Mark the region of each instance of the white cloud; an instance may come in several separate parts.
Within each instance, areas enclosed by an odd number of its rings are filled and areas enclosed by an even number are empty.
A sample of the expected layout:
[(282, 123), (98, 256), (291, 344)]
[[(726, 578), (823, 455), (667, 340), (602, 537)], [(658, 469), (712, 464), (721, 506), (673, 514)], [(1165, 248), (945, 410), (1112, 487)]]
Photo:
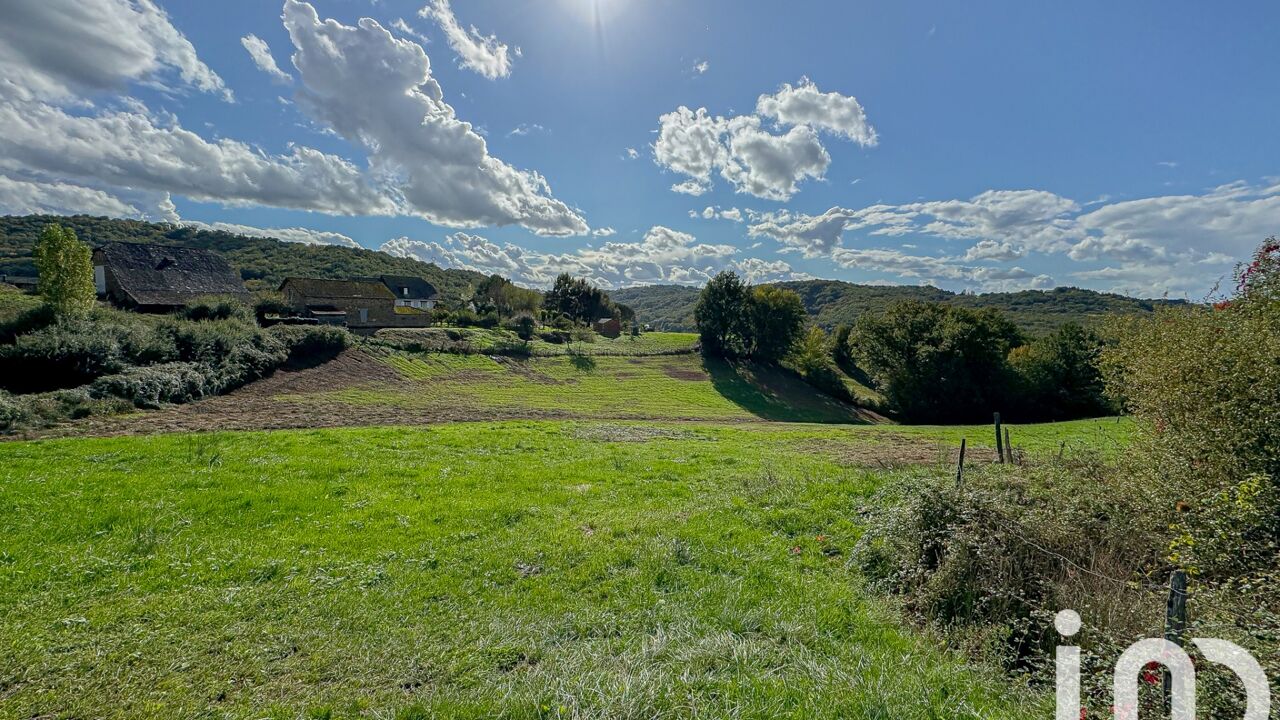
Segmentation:
[(292, 82), (292, 77), (280, 69), (271, 53), (269, 46), (265, 41), (253, 34), (249, 34), (241, 38), (241, 44), (249, 54), (255, 65), (275, 82), (283, 84), (288, 84)]
[(868, 123), (864, 109), (854, 97), (842, 95), (836, 92), (822, 93), (808, 78), (802, 78), (797, 87), (785, 83), (778, 92), (772, 95), (761, 95), (758, 100), (756, 112), (760, 116), (773, 119), (785, 125), (805, 125), (835, 133), (863, 146), (875, 146), (878, 140), (876, 130)]
[(0, 23), (0, 96), (25, 100), (80, 101), (82, 93), (123, 91), (131, 81), (146, 81), (160, 86), (174, 77), (185, 86), (230, 100), (234, 98), (220, 77), (199, 59), (193, 46), (152, 0), (7, 0)]
[[(1235, 259), (1245, 258), (1261, 240), (1280, 228), (1280, 186), (1266, 183), (1254, 185), (1242, 181), (1214, 188), (1200, 195), (1169, 195), (1120, 202), (1094, 201), (1088, 211), (1074, 201), (1042, 190), (988, 191), (967, 200), (932, 201), (851, 209), (836, 207), (816, 216), (785, 212), (752, 214), (748, 233), (754, 237), (770, 237), (808, 257), (830, 257), (842, 265), (896, 273), (903, 277), (956, 282), (985, 289), (1020, 285), (1039, 287), (1047, 284), (1046, 277), (1015, 267), (973, 265), (965, 263), (1006, 263), (1035, 255), (1054, 257), (1063, 262), (1087, 263), (1104, 267), (1081, 266), (1069, 276), (1091, 283), (1094, 288), (1132, 294), (1202, 295), (1229, 271)], [(974, 242), (960, 257), (912, 256), (893, 250), (843, 248), (845, 234), (859, 232), (864, 238), (914, 236), (932, 237), (946, 241), (963, 240)]]
[(819, 142), (816, 131), (807, 126), (795, 126), (783, 135), (773, 135), (761, 129), (759, 117), (738, 117), (729, 122), (728, 157), (721, 171), (722, 176), (733, 184), (737, 190), (761, 198), (780, 201), (789, 200), (798, 190), (798, 184), (806, 178), (822, 178), (832, 159)]
[(384, 244), (381, 251), (398, 256), (411, 257), (443, 266), (469, 269), (488, 274), (498, 273), (526, 286), (548, 287), (558, 274), (565, 272), (588, 279), (601, 287), (612, 288), (651, 284), (702, 284), (720, 270), (733, 269), (755, 282), (806, 277), (793, 272), (785, 261), (767, 261), (755, 258), (738, 259), (738, 249), (730, 245), (699, 244), (692, 235), (656, 225), (638, 242), (606, 242), (598, 248), (583, 248), (573, 252), (557, 254), (530, 251), (511, 244), (499, 245), (482, 237), (457, 232), (440, 243), (398, 238)]
[(718, 206), (708, 206), (702, 211), (691, 210), (688, 215), (692, 218), (713, 219), (723, 219), (735, 222), (744, 222), (744, 214), (742, 210), (735, 208), (722, 209)]
[(1020, 267), (1002, 268), (964, 265), (951, 258), (928, 256), (908, 255), (895, 250), (836, 248), (831, 257), (839, 266), (878, 272), (888, 272), (904, 278), (913, 278), (931, 284), (938, 284), (944, 281), (958, 281), (966, 285), (990, 292), (1048, 288), (1054, 286), (1054, 279), (1046, 275), (1033, 273)]
[(284, 8), (285, 25), (296, 48), (293, 58), (304, 86), (297, 95), (301, 106), (349, 141), (360, 144), (368, 151), (374, 175), (389, 179), (406, 210), (438, 224), (459, 227), (518, 224), (542, 235), (585, 234), (590, 229), (580, 214), (552, 196), (547, 181), (535, 172), (518, 170), (489, 155), (485, 141), (469, 123), (459, 120), (432, 74), (428, 57), (417, 43), (396, 37), (372, 19), (364, 18), (354, 27), (331, 20), (321, 21), (312, 5), (302, 1), (286, 0)]
[(710, 68), (709, 61), (703, 60), (698, 60), (693, 67), (693, 72), (698, 75), (704, 75)]
[(101, 190), (60, 182), (38, 182), (0, 175), (0, 214), (24, 215), (29, 214), (82, 214), (113, 217), (138, 217), (142, 214), (137, 208)]
[(520, 137), (535, 133), (546, 133), (546, 128), (539, 124), (521, 124), (507, 133), (508, 137)]
[(600, 227), (592, 230), (591, 235), (597, 237), (609, 237), (617, 234), (616, 228), (608, 227)]
[[(790, 200), (805, 179), (823, 179), (832, 160), (820, 141), (816, 128), (827, 130), (865, 145), (875, 145), (876, 137), (856, 100), (836, 93), (822, 93), (805, 79), (797, 88), (786, 84), (776, 95), (759, 97), (758, 114), (727, 118), (711, 115), (705, 107), (694, 110), (683, 105), (659, 118), (658, 138), (654, 145), (655, 162), (661, 167), (686, 175), (691, 179), (672, 185), (672, 191), (698, 195), (709, 189), (715, 171), (739, 192), (777, 201)], [(763, 128), (763, 117), (771, 117), (790, 128), (778, 135)]]
[(661, 166), (689, 176), (698, 181), (698, 186), (706, 186), (710, 181), (712, 171), (724, 164), (728, 152), (721, 140), (727, 129), (727, 123), (724, 119), (710, 116), (706, 108), (700, 108), (695, 112), (682, 105), (674, 111), (663, 115), (659, 118), (660, 125), (659, 136), (654, 146), (655, 160)]
[(696, 180), (690, 180), (672, 185), (671, 190), (678, 193), (690, 195), (696, 197), (703, 195), (710, 190), (710, 185), (703, 184)]
[(431, 39), (419, 32), (412, 27), (402, 18), (398, 18), (391, 23), (391, 27), (396, 30), (419, 41), (424, 44), (429, 44)]
[(419, 14), (436, 22), (445, 34), (450, 46), (457, 54), (461, 66), (474, 71), (489, 79), (507, 77), (511, 74), (512, 57), (521, 55), (519, 48), (511, 49), (492, 35), (485, 36), (474, 27), (464, 28), (457, 20), (450, 6), (449, 0), (432, 0)]
[(140, 112), (113, 111), (94, 115), (74, 115), (46, 103), (0, 103), (0, 166), (61, 180), (73, 179), (87, 184), (176, 193), (198, 200), (234, 205), (266, 205), (331, 213), (364, 214), (393, 214), (396, 205), (368, 185), (361, 171), (346, 160), (297, 145), (286, 155), (269, 155), (243, 143), (225, 139), (210, 143), (169, 119), (165, 125)]
[(203, 230), (219, 231), (252, 237), (266, 238), (308, 245), (331, 245), (355, 248), (361, 247), (355, 240), (341, 233), (297, 227), (291, 228), (265, 228), (222, 222), (206, 223), (195, 221), (181, 221), (181, 225)]
[(638, 159), (640, 154), (635, 148), (628, 147), (625, 151), (627, 158), (633, 160)]

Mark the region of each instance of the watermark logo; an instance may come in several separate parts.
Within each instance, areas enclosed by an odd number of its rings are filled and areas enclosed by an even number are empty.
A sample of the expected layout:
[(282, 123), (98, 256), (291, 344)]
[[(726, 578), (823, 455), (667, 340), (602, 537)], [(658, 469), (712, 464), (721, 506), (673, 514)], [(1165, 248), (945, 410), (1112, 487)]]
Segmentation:
[[(1113, 689), (1114, 695), (1114, 713), (1117, 720), (1138, 720), (1139, 679), (1152, 663), (1165, 667), (1171, 680), (1166, 686), (1169, 693), (1172, 720), (1196, 720), (1196, 670), (1190, 657), (1182, 647), (1168, 639), (1144, 639), (1132, 645), (1122, 653), (1115, 666)], [(1268, 678), (1257, 660), (1246, 649), (1227, 641), (1208, 638), (1193, 638), (1192, 642), (1209, 662), (1223, 665), (1237, 675), (1243, 683), (1247, 699), (1244, 720), (1268, 720), (1271, 702)], [(1073, 646), (1059, 646), (1056, 651), (1057, 705), (1056, 720), (1081, 720), (1081, 649)], [(1071, 610), (1063, 610), (1055, 616), (1055, 628), (1065, 638), (1071, 638), (1080, 631), (1083, 624), (1079, 614)]]

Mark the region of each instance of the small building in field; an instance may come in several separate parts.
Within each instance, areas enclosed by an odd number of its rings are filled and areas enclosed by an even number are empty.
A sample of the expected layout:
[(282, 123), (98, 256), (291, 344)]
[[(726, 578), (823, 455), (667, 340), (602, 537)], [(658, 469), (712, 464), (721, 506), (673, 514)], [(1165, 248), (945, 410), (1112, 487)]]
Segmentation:
[(327, 324), (345, 324), (355, 326), (374, 326), (394, 324), (396, 313), (396, 297), (382, 281), (370, 279), (338, 280), (290, 277), (284, 280), (279, 289), (286, 303), (295, 312), (305, 317), (310, 317)]
[(7, 284), (27, 293), (35, 293), (38, 289), (38, 278), (33, 276), (4, 275), (0, 275), (0, 284)]
[(202, 249), (145, 243), (110, 242), (93, 251), (94, 278), (98, 294), (117, 305), (143, 312), (169, 312), (180, 308), (197, 298), (215, 296), (236, 298), (248, 303), (251, 298), (238, 273), (222, 255)]
[(613, 339), (620, 337), (622, 329), (621, 322), (618, 318), (612, 317), (607, 317), (596, 320), (591, 327), (595, 332), (602, 336)]
[(436, 288), (429, 282), (422, 278), (409, 276), (401, 276), (383, 275), (373, 281), (382, 282), (394, 295), (396, 307), (430, 310), (435, 307), (439, 299), (439, 294)]

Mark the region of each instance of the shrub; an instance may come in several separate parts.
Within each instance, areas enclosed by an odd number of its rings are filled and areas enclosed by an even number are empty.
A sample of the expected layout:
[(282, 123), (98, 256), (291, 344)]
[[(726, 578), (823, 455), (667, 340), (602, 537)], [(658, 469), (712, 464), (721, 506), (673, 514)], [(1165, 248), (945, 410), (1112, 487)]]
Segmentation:
[(4, 390), (0, 390), (0, 430), (9, 430), (19, 425), (24, 417), (24, 413), (22, 407), (14, 397)]
[(827, 335), (821, 328), (815, 326), (811, 328), (801, 341), (796, 346), (790, 360), (796, 370), (809, 384), (831, 396), (851, 403), (856, 402), (839, 371), (833, 363)]
[(11, 345), (0, 347), (0, 380), (8, 390), (20, 393), (45, 391), (82, 385), (100, 376), (120, 372), (129, 364), (132, 351), (150, 346), (139, 336), (136, 328), (81, 320), (64, 320), (37, 331), (20, 336)]
[(351, 335), (344, 329), (332, 326), (288, 326), (283, 325), (270, 328), (269, 334), (282, 342), (288, 354), (289, 363), (330, 359), (349, 347), (351, 342)]
[(124, 399), (141, 408), (156, 408), (169, 403), (186, 403), (203, 397), (206, 393), (208, 369), (192, 363), (179, 362), (147, 367), (130, 367), (120, 373), (99, 378), (89, 386), (90, 395), (95, 398), (114, 397)]
[(7, 322), (0, 323), (0, 345), (12, 344), (19, 336), (46, 328), (56, 320), (56, 314), (52, 306), (45, 304), (41, 304), (35, 307), (25, 310)]
[(177, 315), (187, 320), (194, 321), (228, 320), (233, 319), (248, 323), (255, 323), (255, 314), (250, 308), (238, 299), (231, 297), (212, 296), (193, 300), (178, 311)]
[(573, 339), (571, 335), (568, 331), (562, 330), (546, 330), (538, 334), (539, 338), (546, 342), (553, 344), (564, 344), (569, 342)]

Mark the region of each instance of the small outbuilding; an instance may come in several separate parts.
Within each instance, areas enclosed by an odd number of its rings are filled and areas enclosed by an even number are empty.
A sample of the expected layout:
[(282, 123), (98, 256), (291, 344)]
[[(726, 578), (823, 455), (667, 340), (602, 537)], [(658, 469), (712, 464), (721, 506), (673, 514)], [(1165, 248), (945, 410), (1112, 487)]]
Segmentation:
[(621, 322), (617, 317), (607, 317), (596, 320), (593, 324), (592, 329), (601, 336), (613, 339), (620, 337), (622, 329)]
[(361, 326), (376, 326), (394, 323), (396, 312), (396, 297), (382, 281), (373, 279), (339, 280), (291, 277), (284, 280), (279, 289), (287, 305), (298, 314), (316, 319), (322, 323)]
[(99, 295), (120, 306), (144, 312), (167, 312), (175, 310), (200, 297), (216, 296), (237, 298), (247, 303), (251, 298), (238, 273), (225, 258), (214, 252), (202, 249), (145, 243), (111, 242), (96, 249), (93, 254), (95, 285)]

